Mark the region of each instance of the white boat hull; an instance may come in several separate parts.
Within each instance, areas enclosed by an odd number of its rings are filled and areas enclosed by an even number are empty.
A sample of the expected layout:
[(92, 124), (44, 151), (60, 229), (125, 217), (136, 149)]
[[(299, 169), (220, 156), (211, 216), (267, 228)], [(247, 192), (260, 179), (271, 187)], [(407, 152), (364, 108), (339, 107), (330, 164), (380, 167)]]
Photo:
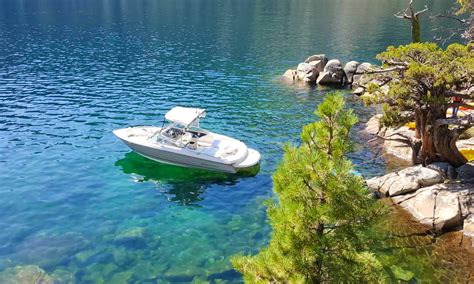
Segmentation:
[[(159, 145), (146, 142), (144, 139), (138, 139), (134, 136), (126, 133), (135, 128), (126, 128), (124, 129), (119, 129), (114, 131), (114, 134), (135, 152), (144, 157), (158, 162), (185, 167), (197, 168), (223, 172), (230, 173), (235, 173), (240, 170), (250, 168), (258, 164), (260, 160), (260, 155), (256, 150), (250, 149), (245, 146), (245, 155), (233, 160), (220, 159), (186, 149), (180, 149), (175, 147)], [(143, 129), (150, 129), (155, 130), (160, 128), (142, 128)]]
[(231, 173), (235, 173), (236, 169), (231, 165), (214, 162), (189, 156), (180, 155), (170, 152), (144, 146), (124, 141), (130, 148), (140, 155), (147, 158), (159, 162), (179, 166), (196, 168), (207, 169)]

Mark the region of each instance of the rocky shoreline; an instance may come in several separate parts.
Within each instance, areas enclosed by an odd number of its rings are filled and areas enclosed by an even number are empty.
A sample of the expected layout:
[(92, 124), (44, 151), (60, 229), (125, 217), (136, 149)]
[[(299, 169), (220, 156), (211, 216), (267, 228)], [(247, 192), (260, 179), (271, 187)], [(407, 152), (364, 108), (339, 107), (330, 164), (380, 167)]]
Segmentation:
[(387, 72), (391, 70), (385, 70), (381, 67), (373, 65), (367, 62), (350, 61), (343, 65), (339, 59), (328, 59), (325, 54), (317, 54), (308, 57), (305, 61), (298, 64), (296, 69), (289, 69), (283, 74), (281, 78), (284, 83), (295, 84), (316, 85), (350, 85), (352, 89), (352, 93), (359, 96), (369, 96), (366, 89), (371, 86), (377, 87), (377, 92), (388, 92), (388, 85), (376, 77), (376, 73)]
[[(433, 232), (440, 233), (456, 230), (461, 230), (467, 236), (474, 237), (474, 161), (456, 169), (447, 163), (435, 163), (423, 168), (421, 165), (408, 167), (385, 175), (367, 180), (367, 185), (382, 196), (391, 198), (391, 200), (413, 216), (417, 221), (430, 227)], [(303, 62), (298, 64), (297, 69), (289, 69), (283, 74), (282, 79), (284, 83), (315, 85), (350, 85), (353, 94), (364, 97), (377, 95), (377, 92), (388, 93), (389, 89), (385, 82), (378, 80), (376, 73), (392, 71), (366, 62), (349, 61), (343, 66), (338, 59), (328, 59), (325, 54), (317, 54), (309, 57)], [(398, 133), (406, 137), (414, 137), (415, 131), (406, 125), (396, 129), (379, 127), (382, 114), (378, 114), (369, 119), (363, 130), (372, 146), (379, 147), (383, 150), (385, 155), (389, 155), (408, 164), (412, 161), (412, 149), (404, 143), (392, 138)], [(474, 137), (466, 137), (456, 143), (460, 150), (474, 148)], [(377, 90), (371, 94), (366, 91), (370, 88)]]
[[(392, 198), (393, 202), (408, 212), (419, 222), (428, 226), (433, 232), (440, 233), (455, 230), (461, 230), (467, 236), (474, 237), (474, 163), (470, 162), (458, 168), (453, 167), (447, 163), (433, 163), (424, 168), (420, 165), (405, 168), (380, 177), (376, 177), (366, 181), (369, 188), (378, 192), (383, 196)], [(372, 141), (379, 144), (384, 152), (407, 162), (411, 161), (411, 148), (404, 143), (383, 139), (391, 136), (397, 132), (409, 137), (414, 135), (414, 131), (405, 126), (397, 129), (388, 129), (379, 127), (380, 114), (372, 117), (365, 125), (364, 132), (373, 137)], [(474, 137), (463, 140), (459, 140), (457, 144), (460, 150), (474, 146)]]

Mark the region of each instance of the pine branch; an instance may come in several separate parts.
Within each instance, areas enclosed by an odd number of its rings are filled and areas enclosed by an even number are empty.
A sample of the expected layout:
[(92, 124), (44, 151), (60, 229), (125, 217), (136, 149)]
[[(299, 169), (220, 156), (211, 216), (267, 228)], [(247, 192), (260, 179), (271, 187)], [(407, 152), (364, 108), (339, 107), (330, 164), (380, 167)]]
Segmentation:
[(455, 16), (443, 13), (437, 15), (435, 15), (430, 18), (445, 18), (454, 20), (460, 22), (458, 23), (466, 24), (467, 22), (466, 20), (458, 17), (455, 17)]
[(425, 4), (425, 9), (419, 11), (414, 14), (415, 17), (417, 17), (421, 14), (427, 11), (428, 11), (428, 9), (426, 5)]

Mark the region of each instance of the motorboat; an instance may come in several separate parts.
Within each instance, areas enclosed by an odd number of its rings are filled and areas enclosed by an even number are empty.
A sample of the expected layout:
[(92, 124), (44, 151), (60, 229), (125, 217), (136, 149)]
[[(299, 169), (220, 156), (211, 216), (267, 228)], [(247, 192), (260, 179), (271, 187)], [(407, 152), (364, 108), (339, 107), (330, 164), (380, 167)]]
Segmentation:
[(246, 146), (242, 141), (226, 136), (208, 131), (199, 127), (200, 120), (205, 117), (206, 113), (204, 109), (183, 107), (177, 106), (167, 112), (162, 127), (150, 126), (139, 126), (117, 129), (113, 131), (115, 135), (134, 151), (140, 155), (152, 160), (163, 163), (186, 167), (190, 167), (230, 173), (235, 173), (244, 169), (251, 168), (259, 164), (261, 156), (259, 152)]

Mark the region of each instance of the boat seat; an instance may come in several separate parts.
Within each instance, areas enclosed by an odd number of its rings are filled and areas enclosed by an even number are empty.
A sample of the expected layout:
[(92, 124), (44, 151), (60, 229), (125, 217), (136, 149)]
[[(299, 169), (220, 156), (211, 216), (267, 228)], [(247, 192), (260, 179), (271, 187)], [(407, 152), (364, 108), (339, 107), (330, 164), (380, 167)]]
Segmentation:
[(197, 142), (200, 144), (209, 145), (210, 147), (214, 141), (214, 137), (210, 134), (206, 134), (208, 135), (205, 135), (197, 139)]
[(191, 142), (191, 141), (193, 138), (191, 133), (187, 132), (188, 133), (183, 134), (180, 138), (179, 140), (181, 144), (185, 146), (186, 145)]

